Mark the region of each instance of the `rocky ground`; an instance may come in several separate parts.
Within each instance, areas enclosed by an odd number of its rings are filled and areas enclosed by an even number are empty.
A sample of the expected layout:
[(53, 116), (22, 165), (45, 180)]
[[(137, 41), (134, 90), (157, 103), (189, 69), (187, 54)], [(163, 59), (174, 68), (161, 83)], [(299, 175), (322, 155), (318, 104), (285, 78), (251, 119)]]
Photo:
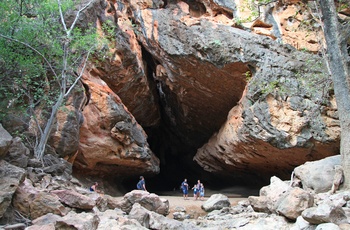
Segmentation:
[[(229, 199), (232, 206), (237, 206), (238, 202), (243, 200), (247, 200), (248, 196), (254, 194), (258, 194), (258, 190), (255, 190), (243, 187), (231, 187), (226, 189), (216, 190), (206, 189), (206, 194), (203, 200), (197, 199), (196, 201), (193, 196), (192, 191), (190, 191), (188, 199), (184, 199), (181, 192), (177, 191), (161, 192), (159, 197), (165, 199), (169, 201), (169, 213), (166, 217), (173, 218), (173, 214), (177, 209), (178, 207), (182, 207), (186, 209), (188, 213), (190, 213), (196, 219), (201, 216), (205, 216), (207, 213), (200, 207), (204, 202), (208, 200), (211, 195), (220, 193), (226, 195)], [(116, 197), (121, 200), (123, 199), (123, 196)]]
[(0, 185), (2, 193), (0, 193), (0, 228), (33, 230), (42, 229), (65, 229), (71, 225), (80, 230), (131, 229), (184, 229), (188, 230), (207, 229), (237, 229), (241, 230), (262, 229), (266, 230), (285, 229), (301, 230), (310, 229), (350, 229), (350, 194), (348, 190), (342, 190), (341, 183), (342, 173), (340, 156), (329, 157), (318, 161), (307, 162), (295, 168), (290, 181), (284, 181), (275, 176), (270, 178), (270, 184), (263, 187), (258, 191), (236, 186), (224, 189), (206, 187), (205, 201), (195, 201), (191, 195), (189, 200), (184, 200), (179, 190), (175, 191), (157, 192), (151, 186), (147, 187), (150, 193), (138, 190), (126, 191), (122, 192), (118, 186), (102, 181), (98, 181), (104, 194), (99, 194), (92, 192), (88, 189), (95, 180), (80, 180), (72, 175), (72, 165), (63, 159), (48, 155), (44, 155), (44, 161), (51, 164), (43, 166), (36, 160), (22, 154), (26, 149), (20, 141), (3, 132), (0, 141), (4, 147), (2, 152), (6, 157), (0, 161)]
[(222, 230), (227, 229), (248, 230), (255, 229), (276, 230), (334, 229), (339, 230), (350, 229), (350, 194), (348, 190), (341, 190), (333, 189), (334, 185), (339, 186), (341, 181), (333, 180), (337, 175), (341, 160), (340, 156), (334, 156), (319, 161), (309, 162), (296, 168), (291, 181), (283, 181), (277, 177), (271, 177), (270, 184), (260, 189), (258, 195), (251, 195), (257, 192), (241, 187), (214, 190), (206, 189), (206, 195), (204, 201), (192, 199), (184, 200), (180, 191), (170, 191), (156, 194), (155, 190), (148, 192), (137, 190), (128, 191), (124, 196), (111, 196), (108, 192), (107, 186), (102, 187), (104, 195), (89, 191), (88, 187), (75, 178), (65, 178), (63, 173), (58, 176), (45, 173), (39, 174), (30, 173), (24, 179), (24, 170), (10, 164), (5, 161), (0, 161), (2, 170), (0, 177), (4, 193), (0, 196), (3, 201), (1, 206), (2, 222), (0, 228), (33, 230), (42, 229), (65, 229), (70, 226), (80, 230), (129, 229), (176, 229), (180, 230), (215, 229)]

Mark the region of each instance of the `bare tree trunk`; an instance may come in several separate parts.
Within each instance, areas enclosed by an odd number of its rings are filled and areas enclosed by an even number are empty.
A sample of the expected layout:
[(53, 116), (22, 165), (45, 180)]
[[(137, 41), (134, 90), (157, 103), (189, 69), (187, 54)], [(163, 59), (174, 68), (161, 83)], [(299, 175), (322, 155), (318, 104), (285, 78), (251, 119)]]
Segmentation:
[(56, 102), (52, 108), (50, 116), (45, 125), (45, 128), (42, 134), (41, 134), (39, 142), (34, 151), (35, 156), (42, 161), (45, 151), (46, 145), (50, 135), (59, 107), (63, 104), (64, 96), (65, 95), (61, 92)]
[[(81, 8), (78, 11), (75, 17), (75, 19), (70, 28), (67, 27), (64, 18), (62, 11), (61, 5), (61, 1), (57, 0), (59, 8), (60, 13), (60, 17), (62, 24), (64, 30), (66, 34), (66, 41), (64, 44), (63, 49), (64, 53), (63, 58), (63, 67), (59, 76), (53, 71), (58, 79), (60, 87), (60, 93), (55, 103), (52, 107), (50, 116), (45, 125), (45, 129), (41, 134), (39, 142), (34, 151), (34, 155), (43, 162), (43, 157), (45, 153), (45, 149), (53, 126), (58, 112), (59, 107), (63, 104), (65, 98), (67, 98), (82, 76), (84, 70), (91, 50), (88, 50), (86, 57), (82, 64), (82, 68), (80, 74), (76, 77), (74, 82), (70, 85), (68, 85), (68, 78), (67, 73), (69, 62), (68, 64), (69, 48), (69, 41), (71, 33), (74, 28), (79, 17), (81, 12), (85, 10), (94, 0), (91, 0)], [(41, 53), (39, 54), (44, 57)]]
[(327, 49), (327, 61), (328, 61), (333, 81), (339, 116), (341, 129), (341, 143), (340, 150), (342, 157), (342, 164), (344, 172), (344, 187), (349, 190), (350, 186), (350, 96), (349, 77), (347, 63), (346, 59), (347, 59), (346, 47), (344, 47), (343, 38), (341, 36), (342, 31), (338, 22), (336, 9), (334, 4), (334, 0), (319, 0), (323, 17), (324, 27), (324, 34), (326, 39)]

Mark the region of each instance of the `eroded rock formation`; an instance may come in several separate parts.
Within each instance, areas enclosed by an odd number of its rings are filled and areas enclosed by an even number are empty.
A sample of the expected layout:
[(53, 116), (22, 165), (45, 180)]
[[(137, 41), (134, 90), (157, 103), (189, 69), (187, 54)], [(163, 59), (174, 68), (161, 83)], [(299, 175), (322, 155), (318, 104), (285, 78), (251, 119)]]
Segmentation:
[[(247, 20), (253, 9), (247, 9), (244, 1), (227, 2), (223, 1), (118, 1), (96, 0), (83, 13), (78, 23), (78, 27), (96, 26), (101, 38), (109, 40), (109, 44), (101, 47), (93, 61), (89, 62), (80, 85), (66, 103), (66, 107), (60, 110), (46, 152), (63, 157), (73, 164), (75, 171), (94, 175), (127, 177), (143, 174), (158, 174), (161, 168), (164, 175), (176, 172), (191, 174), (193, 169), (199, 166), (210, 173), (241, 178), (251, 175), (266, 178), (275, 175), (286, 178), (294, 167), (308, 161), (339, 153), (339, 127), (336, 107), (322, 58), (315, 54), (320, 51), (319, 18), (300, 1), (272, 2), (258, 7), (258, 18)], [(309, 31), (303, 22), (313, 26), (314, 30)], [(309, 36), (300, 36), (307, 32)]]
[[(322, 59), (315, 55), (296, 50), (305, 47), (314, 51), (318, 49), (313, 38), (296, 45), (291, 37), (292, 29), (301, 31), (298, 20), (302, 17), (300, 4), (291, 3), (285, 4), (286, 14), (280, 13), (281, 5), (273, 4), (261, 14), (254, 24), (245, 23), (237, 29), (237, 18), (248, 12), (238, 12), (235, 5), (205, 1), (193, 3), (179, 2), (117, 2), (101, 0), (96, 14), (89, 14), (99, 29), (101, 36), (110, 35), (105, 26), (111, 26), (113, 33), (109, 47), (102, 48), (106, 54), (103, 60), (89, 65), (83, 80), (88, 93), (87, 102), (83, 109), (84, 122), (81, 127), (79, 149), (71, 159), (77, 169), (96, 174), (112, 172), (116, 175), (124, 175), (159, 172), (159, 162), (152, 149), (160, 160), (160, 166), (176, 169), (176, 163), (186, 159), (188, 166), (192, 158), (206, 170), (214, 173), (238, 176), (242, 173), (267, 178), (272, 175), (287, 176), (294, 167), (308, 160), (318, 159), (338, 153), (339, 129), (334, 98), (329, 98), (329, 85)], [(272, 31), (273, 37), (255, 30), (261, 27)], [(290, 15), (294, 10), (298, 15), (290, 22)], [(314, 15), (304, 12), (306, 19)], [(295, 45), (282, 45), (281, 41)]]
[(106, 86), (104, 82), (99, 79), (90, 79), (84, 81), (89, 91), (89, 102), (85, 107), (83, 113), (84, 117), (84, 121), (80, 129), (80, 143), (79, 150), (72, 160), (76, 168), (81, 171), (88, 174), (96, 174), (127, 175), (137, 175), (147, 173), (159, 173), (159, 162), (157, 158), (148, 147), (147, 136), (141, 127), (123, 104), (117, 95)]

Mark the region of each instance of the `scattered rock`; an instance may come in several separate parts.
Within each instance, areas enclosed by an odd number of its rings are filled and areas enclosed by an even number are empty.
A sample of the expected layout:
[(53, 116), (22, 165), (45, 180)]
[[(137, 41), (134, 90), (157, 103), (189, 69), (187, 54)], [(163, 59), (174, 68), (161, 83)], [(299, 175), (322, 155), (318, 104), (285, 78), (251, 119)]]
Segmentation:
[(174, 212), (173, 215), (173, 219), (183, 221), (181, 220), (190, 219), (191, 217), (191, 216), (185, 212)]
[(17, 138), (13, 138), (13, 141), (8, 150), (8, 154), (6, 155), (5, 160), (13, 165), (17, 166), (21, 168), (26, 168), (28, 164), (29, 157), (29, 153), (30, 153), (29, 149), (24, 145), (19, 137), (15, 137)]
[(45, 167), (42, 168), (43, 172), (50, 174), (53, 176), (62, 176), (67, 178), (67, 180), (70, 180), (72, 176), (72, 164), (62, 158), (57, 157), (50, 154), (45, 154), (47, 155), (44, 155), (43, 159), (45, 163)]
[(139, 203), (142, 206), (148, 210), (153, 211), (159, 214), (166, 216), (169, 212), (169, 204), (168, 200), (159, 197), (158, 195), (140, 190), (134, 190), (124, 195), (123, 199), (121, 200), (117, 206), (128, 214), (131, 211), (132, 207), (135, 203)]
[(300, 216), (298, 217), (297, 217), (296, 221), (292, 228), (289, 230), (303, 230), (301, 229), (310, 230), (314, 230), (316, 227), (316, 225), (312, 225), (301, 216)]
[(77, 208), (83, 210), (91, 210), (96, 204), (96, 202), (92, 199), (89, 197), (76, 192), (72, 190), (54, 190), (50, 193), (57, 195), (59, 198), (61, 203), (62, 203), (72, 208)]
[(338, 225), (331, 223), (323, 223), (325, 224), (321, 224), (316, 227), (315, 230), (341, 230)]
[(201, 206), (204, 211), (209, 212), (215, 210), (219, 210), (225, 207), (230, 207), (231, 205), (229, 200), (227, 196), (222, 194), (212, 194), (209, 199)]
[(247, 197), (250, 203), (255, 211), (260, 211), (268, 213), (268, 212), (272, 213), (276, 213), (276, 210), (278, 206), (280, 200), (285, 196), (287, 191), (291, 189), (288, 184), (277, 177), (273, 176), (270, 180), (270, 184), (261, 188), (260, 192), (258, 197), (254, 196)]
[(23, 183), (18, 187), (12, 201), (14, 207), (21, 213), (31, 218), (31, 219), (35, 219), (46, 214), (51, 213), (59, 215), (66, 215), (70, 210), (64, 206), (59, 200), (59, 196), (43, 191), (41, 191), (35, 188), (28, 179), (25, 179)]
[(72, 211), (63, 217), (50, 213), (42, 216), (34, 220), (33, 219), (33, 224), (30, 228), (30, 230), (43, 229), (66, 229), (87, 230), (93, 230), (97, 229), (98, 225), (99, 225), (100, 221), (99, 217), (95, 214), (82, 212), (83, 213), (76, 213)]
[(25, 170), (23, 169), (10, 164), (3, 160), (0, 160), (0, 218), (2, 217), (8, 208), (11, 204), (13, 197), (13, 196), (20, 184), (24, 181), (25, 177)]
[(309, 208), (304, 210), (301, 215), (307, 221), (312, 224), (332, 223), (337, 224), (347, 223), (347, 217), (344, 210), (340, 207), (336, 207), (325, 203), (323, 203), (315, 207)]
[(295, 171), (295, 176), (301, 180), (302, 188), (306, 190), (311, 189), (317, 193), (326, 192), (331, 190), (335, 173), (335, 165), (341, 165), (341, 155), (336, 156), (328, 157), (321, 160), (309, 162), (295, 168), (294, 173)]
[(1, 123), (0, 125), (0, 159), (4, 158), (8, 151), (12, 142), (12, 137), (3, 127)]
[(312, 195), (308, 192), (300, 188), (294, 188), (291, 190), (289, 190), (285, 197), (280, 201), (276, 211), (280, 214), (291, 220), (296, 220), (298, 216), (300, 216), (303, 211), (308, 208), (313, 206), (314, 202), (314, 199)]
[(137, 203), (135, 203), (132, 208), (132, 209), (129, 214), (129, 218), (134, 219), (135, 219), (143, 226), (149, 229), (171, 229), (178, 230), (187, 229), (192, 230), (199, 229), (193, 225), (188, 223), (184, 223), (177, 220), (167, 218), (164, 216), (154, 212), (148, 210)]

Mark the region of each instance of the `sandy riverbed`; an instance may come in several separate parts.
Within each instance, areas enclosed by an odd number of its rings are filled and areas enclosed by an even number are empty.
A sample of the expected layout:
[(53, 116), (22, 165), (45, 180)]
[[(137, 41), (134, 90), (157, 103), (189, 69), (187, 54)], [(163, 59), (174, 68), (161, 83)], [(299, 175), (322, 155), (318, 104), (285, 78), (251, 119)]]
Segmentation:
[[(206, 189), (204, 200), (195, 200), (193, 197), (193, 192), (191, 189), (189, 192), (189, 196), (187, 200), (184, 199), (180, 190), (174, 191), (170, 191), (154, 192), (154, 193), (163, 198), (167, 199), (169, 202), (169, 213), (168, 217), (173, 219), (173, 213), (176, 207), (184, 207), (187, 213), (191, 215), (195, 218), (198, 218), (199, 216), (203, 216), (207, 214), (204, 210), (201, 209), (201, 205), (207, 200), (208, 200), (211, 195), (219, 193), (226, 195), (229, 199), (231, 203), (231, 206), (235, 206), (239, 201), (244, 200), (248, 198), (248, 196), (254, 195), (258, 195), (259, 191), (258, 189), (250, 189), (245, 187), (241, 187), (237, 186), (238, 187), (230, 187), (225, 189), (215, 190)], [(117, 196), (121, 199), (122, 199), (122, 196)], [(152, 193), (153, 191), (148, 191)]]
[[(181, 196), (159, 196), (166, 199), (169, 201), (169, 213), (168, 217), (173, 219), (173, 212), (175, 211), (176, 207), (183, 207), (185, 208), (187, 213), (194, 216), (196, 218), (200, 217), (198, 216), (203, 216), (207, 214), (204, 210), (201, 209), (201, 205), (210, 197), (205, 197), (204, 200), (194, 200), (194, 198), (190, 196), (188, 200), (183, 200), (185, 199)], [(236, 197), (234, 198), (229, 198), (230, 202), (231, 202), (231, 206), (235, 206), (238, 202), (248, 198), (242, 197)]]
[(176, 191), (162, 192), (158, 195), (163, 198), (167, 199), (169, 202), (169, 213), (168, 217), (173, 218), (172, 214), (175, 210), (176, 207), (184, 207), (187, 213), (194, 216), (196, 219), (199, 216), (203, 216), (207, 214), (203, 209), (202, 211), (201, 205), (207, 200), (208, 200), (211, 195), (219, 193), (226, 195), (230, 199), (231, 206), (235, 206), (239, 201), (247, 199), (251, 195), (258, 195), (258, 189), (248, 189), (244, 187), (231, 187), (226, 189), (218, 190), (214, 190), (206, 189), (204, 200), (194, 199), (192, 190), (189, 191), (189, 196), (187, 200), (184, 199), (180, 190)]

